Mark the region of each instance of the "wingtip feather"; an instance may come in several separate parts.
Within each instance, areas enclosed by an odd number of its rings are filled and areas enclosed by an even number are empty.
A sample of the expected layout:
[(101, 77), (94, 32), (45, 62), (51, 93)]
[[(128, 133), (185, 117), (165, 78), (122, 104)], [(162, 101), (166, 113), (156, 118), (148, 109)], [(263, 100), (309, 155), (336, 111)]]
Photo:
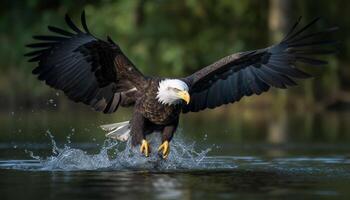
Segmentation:
[(86, 19), (85, 10), (83, 10), (81, 16), (81, 21), (83, 28), (84, 29), (86, 33), (90, 33), (90, 32), (87, 26)]
[(77, 33), (78, 33), (78, 34), (82, 32), (73, 22), (67, 13), (65, 16), (65, 20), (68, 26)]

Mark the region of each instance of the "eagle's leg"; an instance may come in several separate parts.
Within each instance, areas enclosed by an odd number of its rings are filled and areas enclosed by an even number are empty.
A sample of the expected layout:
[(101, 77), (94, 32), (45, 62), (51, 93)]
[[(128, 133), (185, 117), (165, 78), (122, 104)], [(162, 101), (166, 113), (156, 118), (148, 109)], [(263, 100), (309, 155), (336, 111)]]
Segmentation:
[(175, 122), (164, 127), (164, 128), (162, 132), (162, 144), (159, 146), (158, 151), (161, 154), (162, 158), (166, 159), (168, 156), (170, 152), (170, 142), (173, 136), (174, 132), (175, 132), (178, 125), (178, 118)]
[(143, 139), (141, 145), (140, 150), (141, 154), (143, 154), (147, 157), (149, 156), (150, 152), (150, 146), (148, 142), (146, 141), (148, 140)]
[(159, 146), (158, 150), (163, 159), (166, 159), (168, 156), (170, 152), (170, 148), (169, 141), (166, 140)]
[(131, 122), (131, 132), (132, 140), (131, 142), (134, 147), (141, 144), (140, 149), (141, 154), (143, 154), (147, 157), (149, 156), (150, 152), (150, 146), (146, 139), (144, 132), (145, 132), (144, 128), (145, 123), (145, 119), (142, 114), (138, 112), (134, 112)]

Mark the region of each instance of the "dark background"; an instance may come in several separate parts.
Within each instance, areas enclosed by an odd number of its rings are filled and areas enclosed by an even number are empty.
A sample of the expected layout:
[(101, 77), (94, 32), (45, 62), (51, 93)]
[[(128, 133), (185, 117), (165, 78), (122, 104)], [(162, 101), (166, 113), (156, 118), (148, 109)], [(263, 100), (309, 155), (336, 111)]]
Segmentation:
[[(350, 161), (350, 61), (350, 0), (136, 0), (102, 1), (62, 0), (1, 0), (0, 7), (0, 188), (1, 199), (169, 199), (340, 199), (349, 199)], [(90, 31), (100, 38), (110, 35), (142, 72), (148, 75), (175, 76), (185, 76), (225, 56), (236, 52), (262, 48), (279, 41), (292, 24), (301, 16), (303, 26), (319, 15), (322, 19), (312, 28), (317, 31), (334, 26), (341, 28), (332, 37), (339, 41), (337, 55), (321, 57), (330, 64), (322, 67), (299, 66), (316, 77), (298, 82), (299, 86), (284, 90), (273, 89), (259, 96), (243, 98), (240, 102), (215, 109), (181, 116), (179, 128), (171, 144), (170, 158), (166, 161), (154, 163), (158, 167), (159, 163), (173, 167), (147, 168), (148, 160), (136, 154), (131, 157), (123, 155), (130, 150), (120, 143), (107, 151), (105, 135), (98, 125), (129, 120), (132, 109), (120, 109), (115, 114), (107, 115), (92, 111), (89, 107), (71, 102), (60, 92), (48, 87), (30, 73), (36, 64), (27, 62), (23, 56), (28, 50), (25, 45), (33, 42), (32, 35), (48, 34), (47, 25), (66, 27), (63, 16), (67, 13), (79, 24), (81, 10), (85, 10)], [(155, 158), (158, 145), (152, 145), (152, 153)], [(187, 148), (188, 154), (180, 153)]]
[[(29, 50), (24, 45), (33, 42), (32, 35), (48, 34), (47, 25), (66, 27), (63, 16), (68, 13), (76, 23), (80, 24), (80, 13), (85, 10), (90, 31), (100, 38), (105, 38), (109, 35), (118, 43), (126, 54), (144, 74), (166, 76), (185, 76), (227, 55), (237, 52), (266, 47), (280, 40), (294, 22), (302, 15), (302, 25), (319, 16), (321, 20), (313, 27), (315, 31), (334, 26), (341, 28), (332, 37), (338, 41), (338, 54), (322, 58), (329, 61), (329, 65), (318, 67), (299, 66), (316, 77), (305, 81), (299, 81), (300, 85), (286, 90), (273, 89), (259, 96), (244, 98), (238, 103), (198, 113), (183, 116), (181, 126), (201, 139), (206, 132), (211, 140), (233, 137), (232, 142), (253, 141), (291, 142), (293, 137), (298, 141), (347, 141), (350, 128), (347, 122), (350, 99), (349, 84), (350, 79), (349, 56), (350, 38), (350, 19), (349, 15), (350, 1), (344, 0), (329, 1), (325, 0), (314, 1), (308, 0), (248, 0), (242, 1), (222, 0), (218, 1), (210, 0), (131, 0), (125, 1), (39, 0), (6, 0), (1, 2), (0, 17), (0, 115), (2, 135), (6, 140), (10, 137), (23, 141), (34, 140), (44, 135), (46, 129), (56, 130), (55, 135), (67, 136), (67, 131), (56, 131), (80, 127), (82, 133), (80, 140), (89, 135), (85, 129), (97, 130), (100, 124), (124, 120), (128, 120), (130, 116), (130, 109), (123, 109), (112, 115), (104, 115), (90, 110), (87, 106), (69, 101), (62, 93), (48, 87), (30, 73), (36, 64), (28, 63), (23, 55)], [(216, 132), (219, 122), (223, 128), (219, 138)], [(97, 133), (91, 130), (91, 138)], [(97, 134), (102, 141), (103, 135)]]
[[(225, 56), (235, 52), (262, 48), (279, 40), (299, 16), (303, 16), (303, 25), (319, 15), (322, 19), (314, 28), (318, 30), (332, 26), (340, 26), (340, 31), (334, 36), (339, 42), (339, 52), (336, 56), (328, 57), (330, 65), (320, 68), (307, 68), (308, 72), (315, 74), (316, 78), (306, 81), (300, 86), (279, 94), (275, 92), (271, 92), (263, 97), (254, 100), (253, 104), (262, 103), (264, 98), (274, 98), (278, 96), (289, 96), (278, 98), (278, 103), (287, 104), (304, 104), (299, 106), (319, 104), (327, 106), (342, 102), (349, 102), (349, 85), (350, 75), (348, 54), (350, 45), (349, 32), (350, 20), (348, 13), (350, 2), (345, 0), (327, 1), (298, 1), (286, 0), (282, 1), (268, 0), (233, 1), (229, 0), (215, 1), (211, 0), (171, 0), (89, 1), (26, 0), (20, 1), (10, 0), (1, 2), (0, 15), (0, 109), (12, 110), (17, 109), (21, 106), (28, 107), (42, 103), (52, 94), (53, 90), (36, 81), (34, 76), (30, 74), (35, 65), (27, 63), (23, 55), (27, 50), (24, 45), (33, 42), (31, 35), (47, 33), (47, 25), (65, 26), (64, 21), (64, 14), (69, 13), (78, 24), (81, 11), (86, 10), (88, 25), (93, 33), (104, 39), (108, 34), (118, 43), (132, 61), (146, 74), (168, 76), (185, 76)], [(65, 99), (60, 105), (66, 103)]]

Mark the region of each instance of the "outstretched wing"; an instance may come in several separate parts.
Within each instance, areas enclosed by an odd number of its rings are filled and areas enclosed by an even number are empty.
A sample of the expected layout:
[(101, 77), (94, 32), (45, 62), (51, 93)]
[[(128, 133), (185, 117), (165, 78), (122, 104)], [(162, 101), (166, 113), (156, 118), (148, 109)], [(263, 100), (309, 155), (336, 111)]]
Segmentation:
[(320, 32), (306, 33), (307, 29), (317, 22), (318, 18), (299, 30), (296, 29), (301, 19), (296, 22), (292, 29), (280, 43), (267, 48), (230, 55), (204, 68), (185, 78), (184, 81), (189, 84), (191, 99), (190, 104), (184, 105), (183, 110), (185, 113), (190, 111), (195, 112), (208, 108), (213, 108), (240, 100), (244, 96), (249, 96), (255, 94), (259, 95), (263, 92), (268, 91), (271, 86), (279, 88), (286, 88), (289, 86), (297, 85), (292, 78), (300, 78), (302, 79), (310, 77), (310, 75), (296, 68), (295, 64), (299, 62), (311, 65), (322, 65), (328, 63), (311, 57), (315, 55), (329, 54), (335, 51), (331, 49), (325, 49), (325, 47), (333, 46), (336, 42), (329, 40), (324, 40), (322, 37), (336, 30), (338, 28), (331, 28)]
[(80, 30), (71, 20), (67, 14), (65, 19), (67, 24), (70, 28), (71, 32), (51, 26), (47, 27), (54, 35), (36, 36), (32, 37), (40, 41), (26, 46), (35, 49), (25, 55), (31, 57), (29, 62), (38, 62), (38, 66), (33, 70), (33, 74), (37, 75), (39, 80), (44, 81), (51, 87), (62, 90), (70, 99), (76, 102), (82, 102), (93, 107), (95, 110), (110, 113), (116, 111), (119, 105), (125, 106), (132, 105), (135, 101), (138, 95), (138, 91), (144, 83), (144, 77), (122, 52), (118, 45), (113, 42), (109, 37), (107, 41), (100, 40), (92, 35), (87, 28), (84, 11), (81, 18), (83, 30)]

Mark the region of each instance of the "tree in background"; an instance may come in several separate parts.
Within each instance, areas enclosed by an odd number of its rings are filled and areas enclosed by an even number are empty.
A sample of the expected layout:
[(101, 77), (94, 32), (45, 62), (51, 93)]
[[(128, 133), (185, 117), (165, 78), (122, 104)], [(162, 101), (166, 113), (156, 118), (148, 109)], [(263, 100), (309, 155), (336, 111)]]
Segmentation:
[[(281, 41), (290, 28), (291, 22), (293, 17), (292, 13), (294, 6), (294, 2), (290, 0), (269, 0), (268, 27), (269, 25), (270, 39), (271, 43), (277, 43)], [(270, 123), (269, 122), (268, 140), (273, 143), (284, 143), (287, 139), (287, 116), (286, 112), (275, 112), (277, 116), (273, 117)], [(287, 100), (288, 94), (287, 96), (287, 91), (281, 90), (277, 90), (275, 91), (277, 98), (277, 103), (274, 105), (275, 109), (282, 110), (286, 106)]]

